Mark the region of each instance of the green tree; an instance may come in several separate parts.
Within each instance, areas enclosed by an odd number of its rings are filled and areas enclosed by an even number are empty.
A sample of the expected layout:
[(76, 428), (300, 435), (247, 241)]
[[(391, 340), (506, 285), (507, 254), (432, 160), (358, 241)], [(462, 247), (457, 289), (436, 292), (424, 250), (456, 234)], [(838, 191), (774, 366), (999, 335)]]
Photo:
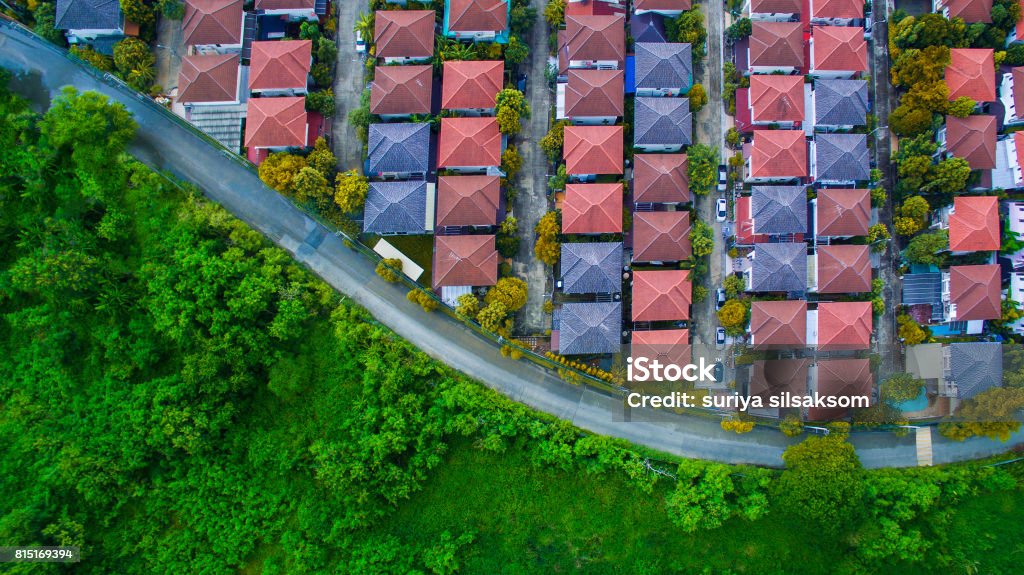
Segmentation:
[(691, 243), (693, 256), (702, 257), (710, 255), (713, 251), (714, 241), (714, 233), (712, 227), (698, 219), (693, 221), (689, 237)]
[(510, 145), (502, 153), (501, 169), (506, 175), (506, 179), (513, 179), (521, 168), (522, 166), (522, 159), (518, 152), (516, 147)]
[(888, 197), (886, 189), (880, 185), (870, 189), (871, 202), (873, 207), (880, 208), (884, 206)]
[(313, 168), (307, 166), (300, 169), (293, 178), (291, 186), (291, 192), (297, 201), (302, 202), (314, 201), (319, 205), (329, 205), (333, 197), (333, 191), (329, 182), (320, 172)]
[(300, 156), (283, 152), (272, 153), (259, 165), (258, 172), (260, 179), (269, 187), (283, 194), (291, 194), (294, 178), (302, 169), (307, 167), (307, 160)]
[(97, 69), (106, 72), (114, 72), (114, 66), (112, 58), (94, 51), (93, 49), (87, 46), (80, 47), (73, 44), (70, 48), (70, 53), (80, 59)]
[(734, 147), (738, 145), (740, 141), (740, 134), (738, 130), (734, 127), (730, 127), (726, 134), (726, 141), (728, 145)]
[(941, 267), (946, 262), (949, 243), (948, 230), (937, 230), (916, 236), (912, 238), (904, 251), (904, 256), (910, 263), (935, 265)]
[[(33, 15), (35, 22), (33, 29), (34, 33), (55, 44), (62, 47), (66, 45), (66, 40), (62, 30), (56, 28), (55, 19), (56, 10), (54, 2), (41, 2), (36, 5)], [(76, 47), (72, 46), (71, 50), (73, 54)]]
[(824, 532), (836, 533), (857, 519), (861, 508), (864, 489), (862, 468), (853, 447), (842, 434), (834, 432), (824, 437), (810, 437), (801, 442), (786, 449), (782, 456), (786, 468), (774, 485), (777, 505), (792, 515), (808, 521)]
[(726, 33), (727, 37), (733, 40), (739, 40), (748, 37), (752, 32), (752, 24), (750, 18), (740, 18), (727, 28)]
[(704, 16), (698, 5), (690, 10), (684, 12), (674, 19), (666, 19), (666, 31), (668, 36), (677, 42), (692, 44), (692, 55), (695, 60), (703, 59), (706, 55), (706, 45), (707, 31), (704, 25)]
[(688, 164), (688, 172), (691, 191), (700, 195), (706, 195), (716, 181), (719, 156), (718, 148), (702, 144), (694, 144), (687, 149)]
[(539, 143), (540, 147), (545, 153), (550, 161), (556, 161), (561, 158), (564, 144), (564, 127), (570, 124), (567, 120), (559, 120), (553, 124), (546, 135), (542, 137)]
[(749, 520), (755, 520), (767, 513), (768, 501), (764, 490), (770, 483), (770, 471), (754, 468), (746, 468), (737, 473), (732, 467), (717, 463), (694, 460), (684, 460), (676, 470), (677, 483), (674, 490), (666, 496), (666, 503), (670, 519), (685, 532), (689, 533), (719, 528), (732, 517), (741, 516)]
[(957, 421), (940, 423), (939, 428), (940, 433), (948, 438), (960, 441), (976, 436), (982, 436), (1006, 442), (1011, 435), (1020, 429), (1020, 422), (1017, 418), (1017, 412), (1024, 408), (1024, 388), (993, 387), (963, 402), (956, 412)]
[(335, 113), (335, 98), (331, 88), (310, 92), (306, 97), (306, 109), (320, 114), (325, 117), (332, 117)]
[(549, 0), (549, 1), (545, 8), (544, 13), (545, 19), (552, 28), (556, 29), (565, 23), (565, 0)]
[(872, 250), (878, 252), (884, 252), (886, 247), (886, 243), (891, 237), (887, 228), (882, 222), (871, 226), (868, 233), (867, 240), (870, 245)]
[(734, 299), (745, 291), (745, 283), (742, 278), (734, 274), (729, 274), (723, 281), (723, 287), (727, 298)]
[(708, 97), (706, 91), (702, 84), (697, 83), (692, 86), (690, 91), (688, 94), (690, 109), (692, 113), (697, 113), (708, 103)]
[(975, 110), (976, 102), (970, 98), (965, 96), (961, 96), (951, 103), (949, 104), (948, 111), (949, 114), (956, 117), (963, 118), (967, 117)]
[(152, 26), (155, 22), (155, 14), (153, 8), (146, 4), (145, 0), (120, 0), (120, 7), (126, 20), (137, 24), (141, 27), (147, 27)]
[(140, 91), (147, 91), (155, 78), (155, 58), (146, 43), (136, 38), (129, 37), (122, 40), (113, 47), (113, 61), (118, 74), (133, 88)]
[(966, 187), (971, 174), (970, 166), (964, 158), (953, 157), (941, 161), (934, 168), (932, 177), (930, 182), (923, 187), (924, 191), (952, 194), (962, 192)]
[(529, 47), (521, 41), (517, 36), (511, 35), (508, 43), (505, 49), (505, 62), (512, 64), (520, 64), (526, 61), (529, 56)]
[(368, 179), (354, 170), (339, 173), (336, 178), (336, 185), (335, 202), (341, 209), (345, 213), (353, 213), (363, 208), (369, 189), (369, 184)]
[(496, 113), (499, 125), (499, 130), (504, 134), (518, 134), (521, 129), (521, 118), (528, 118), (530, 114), (530, 110), (523, 93), (515, 89), (507, 88), (500, 91), (496, 97)]

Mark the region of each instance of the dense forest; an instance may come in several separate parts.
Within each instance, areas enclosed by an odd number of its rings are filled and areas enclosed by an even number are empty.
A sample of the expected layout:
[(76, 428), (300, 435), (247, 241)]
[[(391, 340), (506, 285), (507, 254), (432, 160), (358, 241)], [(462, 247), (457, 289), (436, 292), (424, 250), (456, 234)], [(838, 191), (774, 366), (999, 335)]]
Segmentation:
[(79, 565), (9, 564), (0, 572), (20, 574), (278, 574), (773, 573), (1016, 573), (1024, 537), (1020, 464), (993, 467), (977, 464), (909, 471), (864, 471), (839, 425), (830, 436), (810, 438), (787, 451), (783, 471), (679, 460), (579, 430), (510, 402), (412, 348), (198, 192), (144, 166), (125, 153), (137, 127), (127, 111), (97, 94), (67, 90), (41, 115), (5, 88), (0, 88), (0, 490), (0, 545), (79, 545), (84, 559)]

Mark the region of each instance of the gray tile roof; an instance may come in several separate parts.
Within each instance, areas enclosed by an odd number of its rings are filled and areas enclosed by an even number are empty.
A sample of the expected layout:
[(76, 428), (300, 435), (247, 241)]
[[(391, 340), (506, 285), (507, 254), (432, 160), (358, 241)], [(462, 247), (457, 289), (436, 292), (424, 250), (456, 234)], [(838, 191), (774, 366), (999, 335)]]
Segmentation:
[(767, 243), (754, 245), (754, 259), (752, 267), (752, 291), (765, 292), (802, 292), (807, 290), (807, 247), (805, 243)]
[(635, 47), (635, 84), (637, 88), (661, 89), (672, 88), (682, 89), (690, 86), (692, 82), (692, 54), (691, 45), (686, 43), (656, 43), (636, 42)]
[(618, 242), (607, 242), (605, 243), (563, 243), (561, 247), (561, 269), (564, 292), (577, 294), (588, 293), (618, 293), (622, 291), (621, 269), (623, 262), (623, 245)]
[(1002, 344), (993, 342), (972, 342), (970, 343), (953, 343), (949, 345), (950, 351), (950, 379), (957, 385), (957, 398), (962, 399), (969, 399), (984, 391), (1001, 385), (1003, 364), (1002, 357)]
[(869, 161), (866, 134), (817, 134), (815, 138), (816, 160), (816, 172), (815, 176), (817, 180), (845, 181), (869, 180)]
[(932, 273), (913, 273), (905, 275), (902, 282), (902, 304), (907, 306), (920, 305), (931, 305), (931, 321), (936, 322), (941, 322), (943, 317), (942, 292), (942, 280), (941, 273), (936, 272)]
[(689, 98), (637, 97), (635, 103), (634, 145), (690, 145), (692, 141), (692, 115), (689, 110)]
[(867, 103), (868, 98), (867, 81), (860, 80), (818, 79), (814, 84), (815, 125), (866, 125)]
[(621, 303), (615, 302), (592, 302), (590, 303), (567, 303), (562, 305), (559, 317), (559, 353), (563, 355), (596, 354), (616, 353), (620, 347), (621, 322), (622, 318)]
[(118, 0), (57, 0), (56, 6), (55, 27), (62, 30), (75, 29), (89, 29), (100, 30), (121, 28), (121, 14)]
[(426, 217), (427, 183), (422, 181), (398, 181), (396, 182), (372, 182), (367, 196), (364, 213), (363, 230), (368, 233), (397, 233), (420, 234), (426, 233), (425, 221)]
[(630, 20), (630, 33), (636, 43), (666, 43), (668, 39), (664, 25), (664, 17), (660, 14), (652, 12), (632, 16)]
[(398, 123), (396, 124), (374, 124), (369, 127), (368, 153), (369, 159), (369, 175), (385, 172), (428, 172), (428, 167), (430, 131), (427, 123)]
[(752, 190), (752, 210), (754, 221), (754, 234), (778, 234), (805, 233), (807, 229), (807, 195), (804, 186), (755, 186)]

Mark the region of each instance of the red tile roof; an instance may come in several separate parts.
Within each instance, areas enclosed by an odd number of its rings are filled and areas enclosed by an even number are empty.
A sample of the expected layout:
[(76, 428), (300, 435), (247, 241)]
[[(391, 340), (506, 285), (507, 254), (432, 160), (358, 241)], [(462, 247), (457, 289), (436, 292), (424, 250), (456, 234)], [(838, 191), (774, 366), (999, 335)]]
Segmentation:
[(752, 25), (752, 32), (749, 42), (749, 65), (765, 67), (785, 67), (802, 68), (804, 64), (804, 55), (801, 23), (797, 22), (766, 22), (754, 21)]
[(759, 178), (775, 177), (780, 178), (789, 178), (804, 177), (808, 176), (807, 145), (804, 132), (800, 130), (757, 130), (753, 137), (750, 168), (752, 177)]
[(427, 114), (431, 112), (432, 89), (432, 65), (407, 65), (405, 66), (379, 66), (375, 68), (374, 79), (371, 86), (370, 112), (374, 114), (385, 115)]
[(807, 302), (802, 300), (788, 300), (784, 301), (754, 301), (751, 305), (750, 331), (754, 348), (759, 349), (797, 348), (806, 346)]
[(812, 70), (866, 72), (867, 68), (867, 45), (863, 36), (864, 32), (861, 27), (827, 26), (814, 27), (812, 38), (812, 48), (811, 52)]
[(433, 56), (434, 46), (435, 14), (433, 10), (398, 10), (396, 11), (376, 11), (375, 16), (375, 30), (374, 39), (376, 47), (376, 57), (385, 58), (428, 58)]
[(959, 17), (967, 23), (992, 23), (992, 12), (993, 4), (992, 0), (947, 0), (941, 3), (949, 9), (949, 18)]
[(770, 14), (774, 13), (783, 14), (797, 14), (801, 12), (803, 3), (799, 0), (751, 0), (750, 11), (753, 14)]
[(280, 97), (278, 98), (253, 98), (248, 101), (244, 145), (249, 148), (304, 147), (309, 145), (308, 136), (308, 115), (305, 109), (305, 97)]
[(760, 360), (754, 361), (750, 379), (749, 396), (760, 396), (766, 406), (771, 398), (779, 398), (785, 393), (796, 395), (805, 395), (807, 391), (808, 374), (810, 363), (810, 359), (781, 359), (777, 360)]
[(690, 315), (691, 292), (692, 288), (688, 270), (660, 270), (656, 271), (638, 271), (634, 273), (632, 292), (632, 321), (665, 321), (688, 320)]
[(818, 304), (818, 342), (817, 346), (819, 350), (860, 350), (869, 348), (872, 331), (872, 306), (870, 302), (824, 302)]
[(185, 46), (219, 44), (236, 45), (241, 43), (242, 33), (243, 3), (237, 0), (186, 0), (184, 15), (182, 20), (183, 40)]
[(238, 100), (238, 77), (240, 60), (238, 54), (214, 54), (212, 55), (193, 55), (182, 58), (178, 82), (179, 87), (177, 101), (181, 103), (208, 102), (230, 102)]
[(998, 198), (994, 196), (963, 196), (954, 198), (954, 212), (949, 217), (949, 241), (951, 250), (967, 252), (974, 251), (998, 251), (1001, 245)]
[(441, 176), (438, 180), (436, 227), (451, 226), (483, 226), (496, 224), (498, 208), (500, 200), (500, 181), (498, 176), (489, 176), (472, 175), (468, 176)]
[(584, 70), (570, 69), (568, 73), (568, 81), (565, 91), (565, 114), (566, 118), (587, 117), (613, 117), (622, 116), (624, 111), (624, 72), (620, 70)]
[[(1011, 69), (1013, 84), (1012, 94), (1016, 116), (1021, 117), (1024, 113), (1024, 67), (1015, 67)], [(1018, 27), (1024, 26), (1024, 18), (1018, 23)], [(1019, 37), (1024, 37), (1024, 28), (1019, 33)]]
[(594, 16), (625, 15), (625, 7), (600, 0), (591, 0), (583, 2), (570, 2), (565, 4), (565, 16)]
[(253, 42), (250, 64), (249, 86), (251, 90), (264, 90), (305, 89), (307, 85), (307, 79), (311, 66), (312, 42), (308, 40), (292, 40), (290, 41), (261, 41)]
[(678, 261), (689, 259), (693, 253), (689, 236), (691, 227), (688, 211), (667, 211), (665, 212), (635, 212), (633, 218), (633, 262)]
[(804, 78), (800, 76), (770, 75), (751, 75), (750, 80), (750, 101), (752, 109), (752, 121), (759, 122), (802, 122), (805, 117), (804, 94)]
[(623, 16), (567, 16), (566, 21), (566, 39), (567, 59), (571, 61), (583, 60), (588, 61), (618, 61), (620, 69), (623, 65), (625, 54), (625, 29)]
[(255, 10), (278, 10), (301, 9), (306, 9), (313, 10), (315, 7), (315, 0), (255, 0)]
[(495, 248), (495, 235), (459, 235), (457, 236), (435, 236), (435, 243), (433, 259), (433, 285), (435, 289), (445, 286), (485, 286), (494, 285), (497, 280), (498, 254)]
[(562, 232), (570, 234), (586, 234), (621, 233), (623, 228), (623, 187), (621, 183), (600, 183), (596, 184), (567, 184), (565, 192), (565, 198), (562, 204)]
[(496, 108), (496, 97), (502, 88), (503, 62), (499, 61), (450, 61), (444, 63), (442, 98), (442, 109), (459, 109)]
[(682, 366), (691, 362), (692, 356), (692, 347), (689, 343), (689, 330), (684, 329), (668, 330), (634, 331), (632, 337), (630, 354), (634, 358), (647, 358), (652, 360), (656, 358), (662, 365), (671, 364)]
[(647, 10), (654, 11), (659, 10), (670, 11), (681, 10), (685, 11), (690, 9), (692, 5), (690, 0), (634, 0), (634, 11), (639, 10)]
[(816, 203), (817, 234), (821, 236), (862, 236), (868, 233), (871, 217), (870, 196), (868, 190), (838, 189), (823, 189), (818, 192)]
[(688, 186), (688, 163), (686, 154), (636, 154), (634, 158), (633, 181), (632, 193), (634, 202), (641, 203), (651, 202), (656, 203), (678, 203), (690, 201), (690, 192)]
[(448, 12), (449, 30), (456, 32), (471, 32), (486, 31), (501, 32), (507, 28), (507, 20), (510, 0), (449, 0), (447, 8)]
[(864, 18), (864, 3), (859, 0), (813, 0), (812, 18), (839, 19), (859, 19)]
[(490, 117), (469, 117), (465, 118), (442, 118), (439, 145), (438, 168), (492, 166), (499, 166), (501, 162), (501, 139), (496, 118)]
[(744, 245), (748, 245), (767, 242), (770, 238), (765, 234), (753, 234), (752, 196), (741, 196), (736, 199), (735, 209), (736, 215), (736, 231), (737, 243)]
[(949, 90), (949, 100), (953, 101), (962, 96), (970, 98), (979, 103), (992, 101), (996, 100), (994, 58), (992, 49), (982, 49), (952, 48), (950, 52), (950, 63), (945, 69), (945, 81)]
[(956, 305), (956, 321), (979, 320), (993, 320), (1001, 318), (1001, 291), (1000, 268), (999, 264), (984, 265), (950, 266), (950, 299), (952, 304)]
[(973, 115), (965, 118), (960, 118), (953, 116), (947, 116), (946, 120), (947, 124), (946, 143), (947, 151), (956, 157), (966, 159), (972, 169), (994, 169), (996, 165), (996, 117), (988, 115)]
[[(866, 396), (870, 399), (873, 383), (873, 379), (869, 359), (829, 359), (817, 361), (817, 392), (819, 396), (846, 397)], [(808, 419), (815, 421), (825, 421), (845, 416), (849, 412), (849, 408), (809, 407), (808, 412)]]
[(1016, 152), (1017, 167), (1024, 168), (1024, 132), (1019, 131), (1013, 133), (1014, 145)]
[(822, 245), (817, 248), (817, 292), (822, 293), (855, 293), (870, 292), (872, 288), (871, 283), (872, 277), (868, 245)]
[(571, 175), (602, 174), (623, 174), (624, 131), (622, 126), (565, 126), (564, 131), (564, 142), (563, 157), (566, 163), (567, 173)]

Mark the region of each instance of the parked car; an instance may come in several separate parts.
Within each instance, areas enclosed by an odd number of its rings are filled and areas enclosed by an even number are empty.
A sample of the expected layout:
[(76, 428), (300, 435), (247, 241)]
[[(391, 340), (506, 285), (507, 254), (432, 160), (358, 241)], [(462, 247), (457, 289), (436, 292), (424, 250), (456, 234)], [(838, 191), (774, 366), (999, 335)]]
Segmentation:
[(355, 31), (355, 48), (358, 53), (366, 53), (366, 43), (362, 36), (361, 31)]
[(727, 210), (727, 202), (725, 198), (719, 198), (716, 203), (716, 220), (719, 222), (723, 222), (726, 220)]
[(720, 309), (724, 304), (726, 300), (725, 290), (722, 288), (718, 288), (716, 291), (716, 309)]
[(715, 362), (713, 369), (713, 377), (716, 382), (723, 382), (724, 376), (724, 365), (720, 362)]
[(721, 193), (725, 192), (727, 188), (727, 170), (725, 165), (718, 165), (718, 178), (717, 191)]
[(527, 84), (528, 75), (524, 73), (520, 75), (517, 81), (517, 90), (521, 92), (525, 92), (526, 82)]
[(717, 327), (716, 330), (716, 347), (720, 348), (725, 345), (726, 339), (726, 333), (724, 327)]

